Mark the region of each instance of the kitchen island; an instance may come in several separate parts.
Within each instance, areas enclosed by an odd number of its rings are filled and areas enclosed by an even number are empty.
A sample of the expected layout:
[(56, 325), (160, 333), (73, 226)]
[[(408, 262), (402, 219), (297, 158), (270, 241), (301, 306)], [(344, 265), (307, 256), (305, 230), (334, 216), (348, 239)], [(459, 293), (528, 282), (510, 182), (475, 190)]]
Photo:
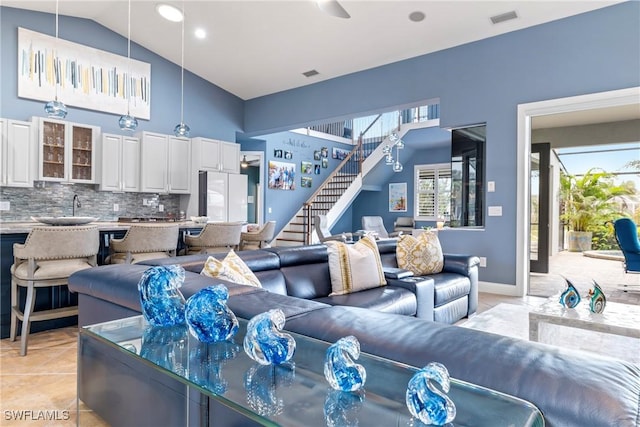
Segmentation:
[[(29, 233), (33, 227), (46, 225), (35, 221), (9, 222), (0, 222), (0, 338), (9, 338), (10, 326), (11, 300), (11, 267), (14, 261), (13, 248), (13, 243), (24, 243)], [(164, 222), (159, 220), (152, 221), (141, 219), (132, 222), (112, 221), (97, 221), (90, 224), (98, 226), (100, 237), (100, 245), (97, 257), (98, 265), (102, 265), (109, 254), (109, 243), (111, 238), (122, 238), (131, 225), (138, 224)], [(71, 306), (77, 304), (77, 298), (64, 287), (60, 287), (57, 292), (51, 292), (47, 289), (38, 289), (37, 305), (36, 310)], [(35, 332), (73, 325), (77, 323), (77, 316), (73, 317), (34, 322), (31, 327), (31, 331)], [(177, 252), (184, 248), (184, 235), (188, 233), (193, 234), (199, 233), (204, 224), (191, 221), (170, 221), (179, 225), (180, 232), (178, 242), (176, 242)], [(20, 304), (24, 304), (24, 294)]]

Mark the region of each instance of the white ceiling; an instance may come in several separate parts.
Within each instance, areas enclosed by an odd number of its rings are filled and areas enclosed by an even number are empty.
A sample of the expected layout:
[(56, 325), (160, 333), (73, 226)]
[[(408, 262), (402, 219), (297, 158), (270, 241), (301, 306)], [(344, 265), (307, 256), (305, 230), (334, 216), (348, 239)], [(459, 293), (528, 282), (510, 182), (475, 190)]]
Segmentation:
[[(333, 17), (321, 11), (312, 0), (275, 1), (271, 0), (186, 0), (184, 4), (185, 16), (185, 68), (203, 78), (244, 99), (250, 99), (394, 62), (611, 5), (621, 1), (582, 0), (578, 1), (507, 0), (491, 1), (474, 0), (470, 1), (343, 0), (339, 1), (350, 15), (350, 20)], [(155, 12), (155, 6), (162, 0), (132, 0), (132, 41), (179, 65), (181, 24), (166, 21)], [(88, 18), (126, 37), (127, 33), (127, 2), (122, 0), (59, 0), (59, 14)], [(1, 5), (55, 13), (55, 0), (1, 0)], [(517, 19), (493, 25), (489, 17), (515, 10)], [(409, 13), (421, 10), (427, 17), (417, 24), (408, 19)], [(197, 40), (192, 33), (198, 27), (204, 28), (209, 34), (205, 40)], [(320, 73), (309, 79), (301, 73), (314, 69)], [(182, 2), (169, 0), (165, 2), (181, 7)], [(60, 28), (60, 34), (64, 39), (64, 28)], [(136, 57), (135, 47), (131, 56)]]

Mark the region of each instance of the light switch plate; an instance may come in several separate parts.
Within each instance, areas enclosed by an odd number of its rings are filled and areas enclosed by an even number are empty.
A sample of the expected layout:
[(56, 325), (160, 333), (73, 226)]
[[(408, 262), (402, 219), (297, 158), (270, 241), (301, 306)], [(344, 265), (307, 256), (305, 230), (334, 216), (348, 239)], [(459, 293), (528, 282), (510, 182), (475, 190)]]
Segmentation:
[(489, 206), (488, 209), (488, 216), (502, 216), (502, 206)]
[(0, 211), (9, 211), (10, 209), (10, 201), (0, 201)]
[(487, 192), (495, 192), (495, 181), (488, 181), (487, 184)]

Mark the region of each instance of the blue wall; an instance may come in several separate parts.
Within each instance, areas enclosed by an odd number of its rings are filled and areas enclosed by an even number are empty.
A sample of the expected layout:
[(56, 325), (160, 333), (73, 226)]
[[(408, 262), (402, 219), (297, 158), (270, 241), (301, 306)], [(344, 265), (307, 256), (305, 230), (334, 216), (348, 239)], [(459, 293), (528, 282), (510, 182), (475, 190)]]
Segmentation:
[[(33, 116), (45, 116), (44, 102), (17, 98), (17, 28), (21, 27), (55, 36), (55, 15), (5, 7), (0, 7), (1, 57), (2, 65), (0, 79), (0, 90), (2, 94), (0, 105), (0, 116), (20, 120), (28, 120)], [(235, 142), (236, 131), (243, 128), (243, 100), (211, 84), (189, 72), (185, 71), (184, 120), (192, 129), (192, 136), (205, 136)], [(131, 57), (151, 64), (151, 121), (139, 120), (139, 131), (148, 130), (172, 135), (174, 126), (180, 122), (180, 67), (132, 42)], [(90, 20), (61, 16), (59, 20), (59, 38), (125, 56), (127, 55), (127, 39)], [(73, 122), (100, 126), (104, 132), (121, 133), (118, 124), (119, 115), (105, 113), (68, 106), (69, 113), (66, 119)]]
[[(245, 109), (245, 132), (252, 134), (297, 126), (302, 122), (354, 115), (375, 110), (387, 110), (397, 106), (429, 99), (440, 98), (441, 127), (454, 127), (480, 123), (487, 123), (486, 180), (495, 181), (497, 191), (487, 194), (487, 206), (499, 205), (503, 207), (503, 217), (487, 217), (485, 231), (453, 230), (441, 234), (446, 251), (481, 255), (488, 257), (488, 268), (481, 269), (480, 280), (514, 285), (516, 269), (516, 178), (517, 105), (523, 103), (640, 86), (640, 2), (632, 1), (495, 37), (304, 87), (246, 101)], [(370, 195), (357, 201), (368, 206), (386, 206), (386, 195), (382, 190), (377, 200)], [(353, 228), (359, 228), (359, 215), (365, 207), (353, 211)]]

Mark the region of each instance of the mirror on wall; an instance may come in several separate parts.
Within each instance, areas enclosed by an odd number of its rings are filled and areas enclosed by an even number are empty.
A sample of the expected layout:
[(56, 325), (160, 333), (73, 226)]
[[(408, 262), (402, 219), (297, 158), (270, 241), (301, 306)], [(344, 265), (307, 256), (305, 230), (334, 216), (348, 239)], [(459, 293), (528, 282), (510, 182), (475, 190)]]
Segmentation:
[(451, 159), (451, 168), (452, 182), (451, 192), (450, 227), (484, 227), (484, 214), (485, 196), (484, 192), (485, 168), (486, 123), (452, 130)]

